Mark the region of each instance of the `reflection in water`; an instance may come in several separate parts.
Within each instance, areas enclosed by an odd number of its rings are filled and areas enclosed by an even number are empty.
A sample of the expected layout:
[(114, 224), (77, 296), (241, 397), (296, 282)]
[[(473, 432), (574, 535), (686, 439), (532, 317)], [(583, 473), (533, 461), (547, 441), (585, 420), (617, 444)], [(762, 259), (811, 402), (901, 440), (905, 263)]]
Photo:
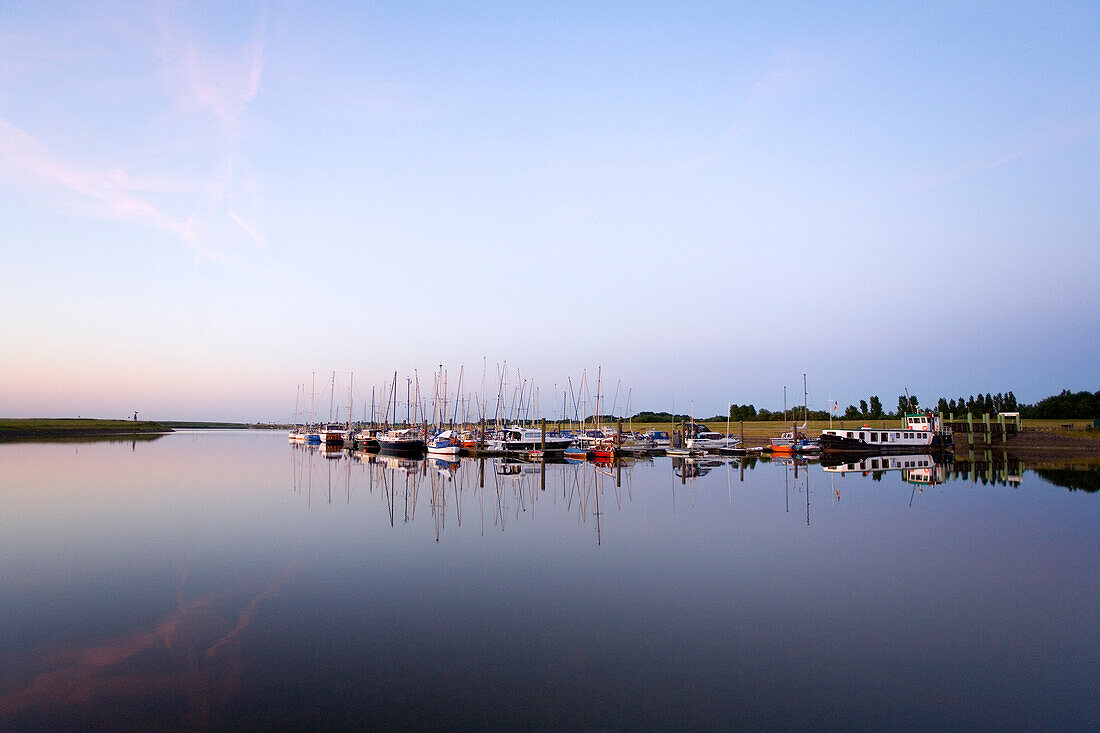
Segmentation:
[(78, 436), (37, 436), (31, 437), (21, 436), (13, 437), (0, 435), (0, 444), (10, 444), (73, 443), (115, 443), (130, 444), (132, 448), (138, 443), (146, 443), (155, 441), (165, 437), (166, 433), (118, 433), (109, 434)]
[[(501, 531), (524, 514), (534, 518), (537, 504), (547, 498), (567, 513), (576, 513), (578, 523), (596, 522), (596, 542), (600, 541), (598, 505), (608, 486), (613, 486), (613, 500), (621, 509), (624, 496), (629, 501), (634, 461), (598, 463), (574, 462), (530, 462), (501, 457), (472, 459), (411, 458), (364, 452), (340, 451), (324, 452), (311, 445), (290, 445), (293, 493), (303, 496), (311, 507), (314, 489), (323, 489), (328, 504), (332, 504), (333, 486), (342, 487), (347, 504), (362, 490), (368, 497), (377, 495), (385, 505), (391, 527), (399, 517), (406, 524), (415, 521), (422, 487), (430, 491), (429, 505), (435, 526), (435, 540), (440, 540), (450, 520), (461, 527), (464, 496), (470, 494), (479, 511), (482, 534), (488, 524)], [(626, 493), (622, 491), (624, 473), (626, 477)]]
[(123, 708), (148, 701), (178, 699), (183, 703), (182, 710), (171, 710), (173, 727), (210, 726), (211, 707), (237, 693), (244, 662), (241, 652), (241, 638), (263, 601), (279, 591), (290, 579), (295, 565), (291, 562), (276, 576), (266, 580), (259, 578), (189, 600), (183, 592), (187, 573), (182, 573), (174, 609), (158, 622), (103, 639), (5, 658), (0, 699), (0, 715), (14, 721), (27, 712), (62, 717), (73, 707)]
[[(328, 451), (307, 444), (292, 446), (293, 490), (311, 500), (315, 473), (323, 476), (323, 488), (330, 504), (334, 482), (341, 487), (347, 504), (361, 487), (373, 496), (377, 485), (393, 526), (396, 515), (405, 523), (414, 522), (422, 483), (427, 479), (436, 541), (442, 538), (451, 514), (456, 525), (461, 527), (463, 496), (470, 493), (479, 511), (482, 534), (488, 517), (490, 525), (501, 531), (525, 513), (533, 517), (541, 496), (547, 495), (556, 503), (560, 499), (565, 513), (575, 513), (579, 523), (594, 522), (597, 545), (601, 541), (600, 500), (608, 501), (608, 486), (614, 486), (613, 501), (618, 510), (631, 498), (630, 482), (635, 465), (654, 466), (654, 458), (596, 462), (575, 460), (534, 462), (510, 458), (410, 458), (336, 449)], [(896, 473), (910, 490), (909, 504), (927, 488), (962, 480), (991, 485), (1019, 486), (1024, 464), (1002, 453), (954, 463), (942, 454), (876, 455), (741, 457), (710, 456), (664, 459), (679, 483), (689, 487), (689, 504), (695, 506), (695, 481), (719, 470), (724, 475), (731, 504), (733, 476), (744, 483), (746, 471), (783, 469), (784, 512), (792, 512), (792, 493), (804, 510), (807, 526), (811, 521), (811, 466), (819, 463), (829, 481), (828, 494), (836, 503), (841, 500), (844, 479), (854, 474), (879, 483), (888, 473)], [(1095, 473), (1075, 471), (1060, 473), (1044, 470), (1040, 474), (1062, 479), (1051, 483), (1095, 491)], [(628, 490), (621, 491), (625, 472)], [(486, 474), (492, 480), (486, 495)]]
[(167, 728), (499, 728), (630, 729), (853, 728), (1092, 727), (1100, 638), (1082, 620), (1099, 605), (1100, 500), (1088, 492), (1096, 474), (1051, 477), (990, 455), (963, 465), (894, 456), (902, 462), (834, 465), (751, 456), (719, 460), (526, 463), (501, 459), (421, 460), (288, 446), (283, 435), (168, 435), (135, 454), (126, 446), (0, 446), (0, 608), (0, 729)]

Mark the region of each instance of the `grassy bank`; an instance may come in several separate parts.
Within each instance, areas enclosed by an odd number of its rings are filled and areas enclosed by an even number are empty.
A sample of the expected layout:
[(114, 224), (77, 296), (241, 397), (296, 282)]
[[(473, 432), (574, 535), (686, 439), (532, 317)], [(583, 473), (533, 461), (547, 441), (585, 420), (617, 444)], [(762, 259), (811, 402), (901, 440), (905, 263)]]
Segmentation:
[(120, 435), (145, 435), (171, 432), (171, 428), (162, 423), (149, 421), (86, 419), (82, 418), (41, 418), (19, 419), (6, 418), (0, 420), (0, 441), (57, 438), (75, 438)]
[[(1022, 429), (1053, 433), (1060, 436), (1086, 438), (1100, 442), (1100, 429), (1095, 429), (1091, 420), (1052, 420), (1024, 420)], [(864, 426), (875, 428), (900, 429), (904, 422), (896, 418), (872, 420), (833, 420), (830, 427), (830, 421), (808, 421), (807, 432), (812, 438), (825, 429), (857, 429)], [(793, 422), (771, 421), (745, 421), (744, 426), (745, 443), (749, 445), (764, 445), (772, 438), (791, 428)], [(634, 422), (632, 426), (635, 431), (650, 429), (671, 431), (680, 427), (680, 423), (646, 423)], [(704, 422), (712, 430), (722, 433), (727, 431), (727, 423), (723, 420), (717, 421), (713, 420)], [(741, 424), (732, 420), (729, 424), (729, 433), (740, 436)], [(628, 430), (629, 422), (623, 421), (623, 428)], [(796, 424), (801, 427), (800, 419)]]

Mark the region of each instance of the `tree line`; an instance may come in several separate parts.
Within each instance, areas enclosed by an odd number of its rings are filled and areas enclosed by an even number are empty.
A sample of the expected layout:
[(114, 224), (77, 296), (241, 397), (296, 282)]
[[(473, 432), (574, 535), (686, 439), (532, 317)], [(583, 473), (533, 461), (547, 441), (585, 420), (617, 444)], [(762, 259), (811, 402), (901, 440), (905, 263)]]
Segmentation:
[[(1084, 419), (1100, 417), (1100, 391), (1093, 393), (1083, 391), (1075, 393), (1065, 390), (1031, 405), (1019, 403), (1012, 390), (1002, 393), (987, 393), (955, 398), (940, 397), (933, 407), (923, 407), (944, 415), (964, 416), (968, 413), (975, 416), (994, 415), (1001, 412), (1020, 412), (1023, 418), (1036, 419)], [(879, 396), (871, 395), (857, 405), (849, 405), (841, 412), (838, 405), (835, 410), (807, 410), (806, 419), (814, 421), (827, 421), (830, 417), (848, 420), (898, 419), (923, 409), (917, 395), (898, 395), (896, 411), (887, 412)], [(729, 410), (729, 419), (733, 421), (801, 421), (803, 416), (802, 407), (795, 406), (787, 411), (758, 408), (751, 404), (742, 405), (732, 404)], [(644, 423), (677, 423), (692, 420), (689, 415), (658, 411), (642, 411), (629, 418), (622, 418)], [(699, 422), (725, 421), (726, 415), (715, 415), (710, 417), (696, 417)], [(600, 415), (601, 424), (610, 424), (621, 418), (611, 415)], [(593, 422), (594, 418), (590, 416), (584, 422)]]
[[(1023, 418), (1036, 419), (1084, 419), (1100, 417), (1100, 391), (1093, 393), (1085, 391), (1074, 393), (1066, 390), (1032, 404), (1019, 403), (1012, 390), (1002, 393), (988, 393), (955, 398), (939, 397), (934, 407), (926, 407), (944, 415), (964, 416), (968, 413), (975, 416), (994, 415), (1003, 412), (1020, 412)], [(887, 412), (878, 395), (872, 395), (866, 400), (860, 400), (858, 405), (849, 405), (840, 413), (838, 405), (832, 413), (833, 417), (848, 420), (898, 419), (923, 409), (917, 395), (898, 395), (896, 411)], [(731, 420), (784, 420), (784, 411), (773, 411), (749, 405), (730, 405)], [(809, 410), (806, 417), (810, 420), (829, 420), (830, 410)], [(801, 408), (796, 407), (787, 412), (787, 419), (801, 419)]]

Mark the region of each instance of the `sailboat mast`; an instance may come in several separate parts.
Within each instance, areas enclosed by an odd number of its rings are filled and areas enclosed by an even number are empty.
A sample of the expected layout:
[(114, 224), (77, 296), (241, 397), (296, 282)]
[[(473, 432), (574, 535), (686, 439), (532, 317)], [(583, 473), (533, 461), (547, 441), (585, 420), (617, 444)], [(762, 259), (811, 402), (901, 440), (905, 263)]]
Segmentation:
[(460, 396), (463, 383), (464, 370), (464, 366), (460, 366), (460, 373), (457, 390), (456, 391), (456, 398), (454, 410), (454, 414), (451, 421), (453, 429), (455, 421), (456, 423), (459, 410)]
[(595, 412), (595, 431), (594, 435), (598, 433), (599, 429), (599, 416), (600, 388), (602, 376), (602, 366), (598, 366), (597, 390), (595, 404), (596, 407)]
[(330, 409), (328, 421), (331, 423), (333, 420), (334, 398), (335, 372), (334, 370), (331, 375), (330, 386)]
[(299, 412), (299, 406), (301, 394), (301, 385), (296, 385), (296, 400), (294, 413), (292, 417), (292, 422), (296, 425), (298, 424)]

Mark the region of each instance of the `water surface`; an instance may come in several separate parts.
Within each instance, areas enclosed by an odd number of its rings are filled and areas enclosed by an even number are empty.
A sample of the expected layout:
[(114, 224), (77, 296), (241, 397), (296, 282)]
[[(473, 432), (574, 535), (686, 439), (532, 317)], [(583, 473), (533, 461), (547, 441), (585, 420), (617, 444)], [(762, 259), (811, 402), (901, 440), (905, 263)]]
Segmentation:
[[(473, 727), (609, 729), (1037, 727), (1096, 730), (1100, 643), (1095, 616), (1100, 600), (1100, 495), (1055, 484), (1036, 472), (1017, 467), (971, 480), (945, 472), (943, 484), (899, 471), (833, 474), (816, 465), (723, 461), (691, 467), (664, 457), (614, 468), (582, 464), (521, 465), (465, 460), (458, 464), (386, 461), (291, 447), (281, 433), (181, 432), (151, 442), (0, 445), (0, 727), (11, 729), (310, 727)], [(1096, 485), (1087, 475), (1066, 485)]]

